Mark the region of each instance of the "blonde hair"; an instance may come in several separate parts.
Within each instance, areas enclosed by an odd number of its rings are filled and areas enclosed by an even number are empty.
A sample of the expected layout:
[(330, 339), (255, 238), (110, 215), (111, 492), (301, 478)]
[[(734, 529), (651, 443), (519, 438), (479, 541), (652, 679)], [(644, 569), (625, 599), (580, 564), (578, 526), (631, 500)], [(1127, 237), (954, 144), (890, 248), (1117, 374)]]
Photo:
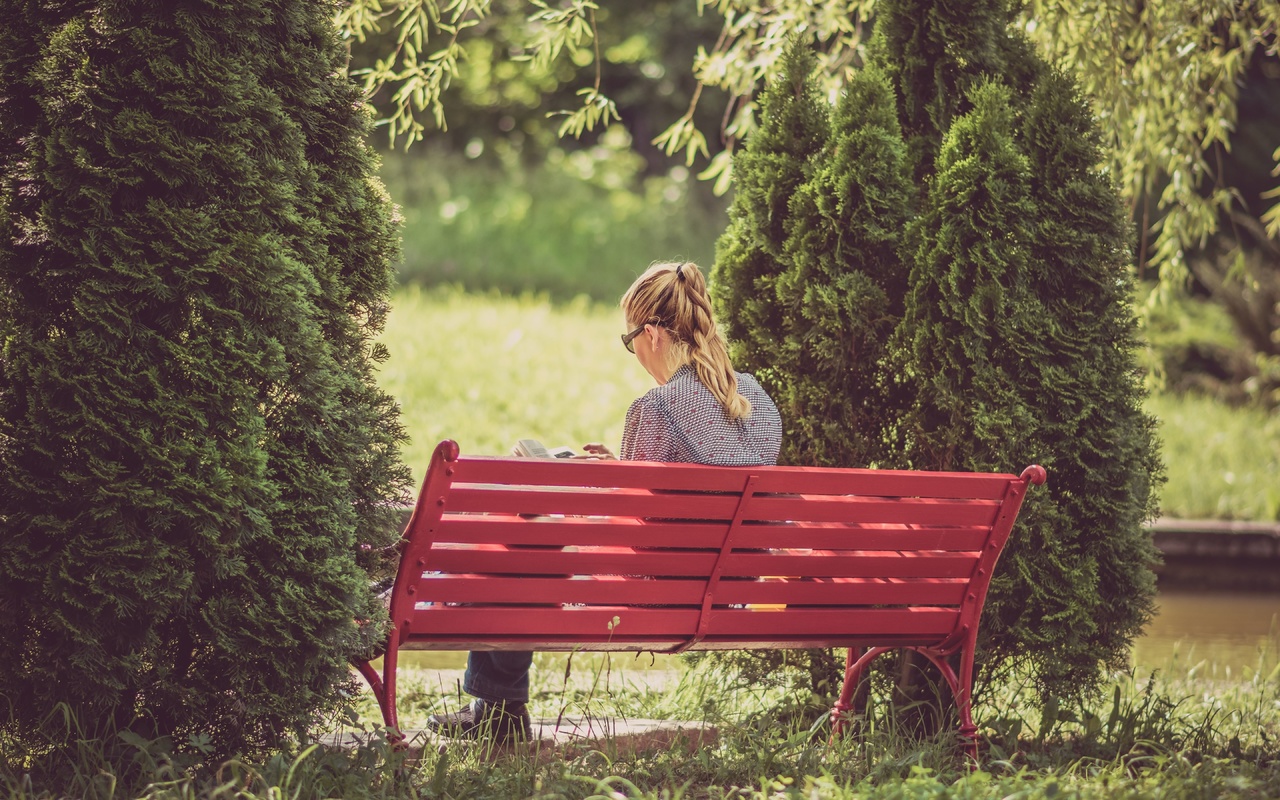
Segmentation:
[(668, 331), (671, 343), (666, 356), (667, 365), (672, 371), (686, 364), (693, 364), (699, 378), (723, 407), (730, 419), (747, 418), (751, 412), (751, 404), (738, 390), (737, 379), (728, 355), (726, 343), (715, 322), (704, 276), (693, 262), (660, 262), (652, 265), (635, 281), (623, 296), (620, 304), (629, 328), (635, 328), (650, 322)]

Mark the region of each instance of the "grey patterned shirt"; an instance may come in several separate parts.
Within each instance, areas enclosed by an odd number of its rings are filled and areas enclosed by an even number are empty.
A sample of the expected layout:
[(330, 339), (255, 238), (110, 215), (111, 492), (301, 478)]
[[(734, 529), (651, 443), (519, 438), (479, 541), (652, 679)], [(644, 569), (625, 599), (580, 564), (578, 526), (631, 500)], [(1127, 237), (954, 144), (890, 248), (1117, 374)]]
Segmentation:
[(684, 365), (677, 370), (666, 384), (655, 388), (633, 402), (626, 416), (621, 448), (621, 459), (689, 463), (723, 466), (775, 465), (781, 443), (781, 422), (776, 406), (753, 376), (737, 372), (738, 389), (752, 405), (752, 413), (745, 419), (731, 420), (710, 390), (702, 383), (692, 365)]

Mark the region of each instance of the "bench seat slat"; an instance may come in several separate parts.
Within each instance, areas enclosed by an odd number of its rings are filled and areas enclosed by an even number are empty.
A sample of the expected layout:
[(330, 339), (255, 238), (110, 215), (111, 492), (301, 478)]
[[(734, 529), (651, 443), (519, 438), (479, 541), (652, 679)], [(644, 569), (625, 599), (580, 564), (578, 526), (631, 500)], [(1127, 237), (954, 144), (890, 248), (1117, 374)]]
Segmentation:
[[(706, 582), (698, 579), (657, 581), (616, 576), (600, 576), (588, 578), (508, 578), (480, 575), (426, 576), (418, 583), (417, 602), (508, 604), (568, 603), (616, 605), (620, 603), (640, 604), (698, 605), (701, 601)], [(720, 582), (715, 593), (716, 604), (864, 605), (958, 605), (962, 600), (968, 582), (958, 579), (926, 580), (841, 579), (805, 580), (778, 578), (771, 580), (730, 580)]]
[[(594, 575), (706, 576), (716, 560), (716, 553), (699, 551), (567, 552), (555, 550), (525, 550), (433, 549), (427, 559), (426, 570), (447, 573), (488, 573), (518, 575), (548, 575), (563, 574)], [(815, 577), (967, 578), (972, 572), (977, 557), (968, 553), (938, 552), (934, 553), (878, 551), (856, 555), (852, 551), (814, 552), (802, 555), (735, 553), (725, 556), (722, 571), (723, 577), (756, 577), (767, 575)]]
[[(600, 545), (644, 543), (654, 547), (719, 548), (724, 536), (726, 523), (683, 520), (640, 519), (632, 517), (524, 517), (516, 515), (451, 515), (444, 516), (435, 537), (437, 542), (545, 545)], [(986, 542), (990, 528), (982, 526), (909, 527), (904, 525), (870, 525), (789, 521), (769, 524), (747, 524), (735, 533), (734, 542), (739, 548), (773, 548), (782, 547), (832, 549), (855, 546), (862, 550), (977, 550)]]
[[(621, 470), (616, 463), (544, 460), (529, 463), (510, 459), (464, 457), (454, 464), (456, 480), (463, 483), (515, 483), (546, 486), (585, 486), (696, 491), (740, 491), (743, 485), (743, 475), (751, 468), (717, 467), (630, 462)], [(1002, 497), (1013, 475), (936, 472), (925, 475), (906, 471), (841, 469), (802, 467), (773, 467), (761, 471), (760, 492), (877, 495), (887, 497), (931, 496), (941, 498), (998, 500)]]

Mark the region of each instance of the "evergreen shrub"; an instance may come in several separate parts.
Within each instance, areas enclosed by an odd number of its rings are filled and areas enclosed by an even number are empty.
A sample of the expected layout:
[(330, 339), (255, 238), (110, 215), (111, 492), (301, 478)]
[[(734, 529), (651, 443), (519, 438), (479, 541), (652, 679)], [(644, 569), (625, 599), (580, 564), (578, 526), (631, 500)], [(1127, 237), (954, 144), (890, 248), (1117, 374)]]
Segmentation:
[(783, 326), (775, 284), (782, 269), (790, 201), (805, 179), (806, 164), (820, 151), (829, 134), (828, 110), (822, 96), (808, 78), (814, 58), (797, 40), (788, 51), (782, 63), (782, 72), (760, 97), (761, 123), (735, 161), (735, 191), (726, 231), (718, 238), (711, 283), (720, 288), (714, 296), (734, 364), (754, 364), (756, 376), (773, 396), (782, 390), (771, 361), (778, 344), (777, 335)]
[(326, 5), (303, 1), (11, 3), (0, 39), (0, 519), (0, 688), (6, 699), (0, 739), (33, 743), (57, 706), (85, 725), (169, 736), (227, 753), (266, 747), (344, 706), (351, 687), (347, 658), (366, 647), (381, 608), (367, 586), (372, 555), (396, 539), (394, 504), (406, 496), (408, 474), (397, 455), (403, 437), (395, 404), (373, 381), (397, 244), (395, 211), (377, 180), (361, 93), (345, 78), (345, 58)]
[[(1071, 79), (1040, 60), (1025, 40), (1007, 29), (1010, 8), (1000, 0), (950, 7), (932, 0), (887, 0), (878, 5), (869, 63), (853, 73), (834, 112), (771, 101), (771, 93), (806, 96), (796, 83), (804, 58), (792, 54), (761, 100), (761, 131), (820, 129), (810, 118), (829, 113), (830, 138), (817, 150), (791, 139), (789, 173), (804, 176), (790, 193), (777, 246), (779, 202), (750, 187), (736, 194), (730, 224), (718, 245), (714, 292), (740, 369), (767, 374), (783, 415), (789, 463), (1014, 472), (1033, 462), (1047, 467), (1050, 484), (1031, 493), (992, 586), (981, 631), (979, 685), (1016, 668), (1032, 679), (1044, 699), (1080, 696), (1099, 684), (1103, 665), (1120, 665), (1153, 611), (1155, 551), (1143, 523), (1154, 515), (1162, 471), (1153, 419), (1143, 412), (1132, 298), (1132, 255), (1119, 196), (1102, 171), (1097, 128)], [(739, 185), (789, 187), (749, 139), (733, 164)], [(765, 150), (778, 150), (778, 138), (765, 136)]]

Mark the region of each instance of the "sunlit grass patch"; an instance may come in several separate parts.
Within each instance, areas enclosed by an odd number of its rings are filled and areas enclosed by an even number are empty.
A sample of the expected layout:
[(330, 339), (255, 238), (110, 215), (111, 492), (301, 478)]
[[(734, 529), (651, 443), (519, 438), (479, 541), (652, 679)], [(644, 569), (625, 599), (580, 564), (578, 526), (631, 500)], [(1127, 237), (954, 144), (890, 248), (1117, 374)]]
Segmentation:
[(384, 340), (391, 354), (380, 375), (380, 384), (400, 402), (404, 423), (412, 438), (403, 455), (420, 482), (435, 444), (446, 438), (457, 440), (464, 455), (506, 455), (518, 438), (533, 437), (550, 446), (566, 445), (578, 449), (585, 442), (604, 442), (616, 451), (620, 441), (624, 416), (631, 402), (655, 384), (618, 339), (626, 330), (618, 307), (582, 300), (554, 305), (544, 297), (479, 296), (450, 289), (426, 290), (410, 287), (395, 293)]
[(1237, 408), (1203, 396), (1158, 394), (1149, 397), (1146, 408), (1158, 418), (1168, 479), (1162, 494), (1161, 504), (1164, 515), (1175, 518), (1202, 519), (1277, 520), (1280, 515), (1280, 415), (1249, 407)]

